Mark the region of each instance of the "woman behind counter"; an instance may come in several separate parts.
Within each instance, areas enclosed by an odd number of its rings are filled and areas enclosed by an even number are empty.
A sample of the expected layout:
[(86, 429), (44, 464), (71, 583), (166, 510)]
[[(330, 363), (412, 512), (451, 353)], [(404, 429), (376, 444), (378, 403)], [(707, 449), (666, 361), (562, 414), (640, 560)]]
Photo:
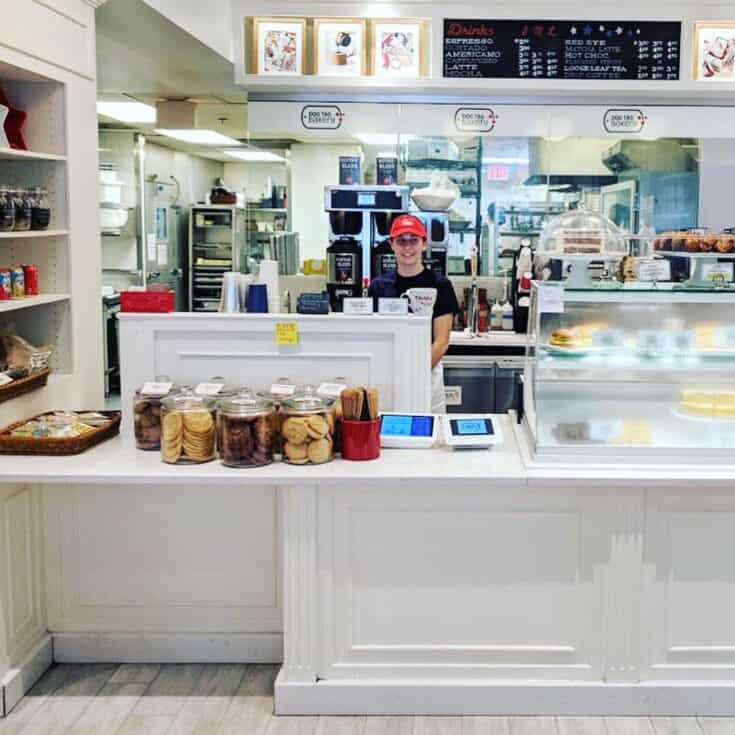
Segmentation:
[(452, 285), (446, 277), (424, 267), (422, 257), (427, 244), (427, 234), (422, 221), (412, 215), (402, 215), (394, 220), (390, 232), (390, 243), (396, 258), (397, 270), (385, 273), (373, 280), (369, 289), (369, 295), (375, 298), (386, 297), (399, 297), (411, 288), (435, 288), (438, 294), (433, 309), (431, 361), (432, 373), (432, 386), (431, 409), (433, 413), (446, 413), (442, 359), (448, 348), (454, 315), (459, 312), (459, 306)]

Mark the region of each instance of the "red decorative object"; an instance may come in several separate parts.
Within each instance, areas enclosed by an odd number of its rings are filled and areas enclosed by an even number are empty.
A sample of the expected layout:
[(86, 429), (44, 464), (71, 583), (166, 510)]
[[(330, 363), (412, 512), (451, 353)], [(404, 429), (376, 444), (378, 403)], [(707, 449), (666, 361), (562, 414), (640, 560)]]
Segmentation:
[(174, 311), (175, 301), (175, 292), (171, 290), (162, 292), (150, 291), (122, 291), (120, 294), (120, 308), (121, 312), (155, 313), (168, 313)]
[(24, 139), (22, 130), (26, 120), (27, 116), (26, 112), (13, 107), (7, 98), (2, 88), (0, 88), (0, 103), (8, 108), (8, 114), (5, 121), (4, 129), (11, 148), (21, 150), (28, 150), (27, 146)]

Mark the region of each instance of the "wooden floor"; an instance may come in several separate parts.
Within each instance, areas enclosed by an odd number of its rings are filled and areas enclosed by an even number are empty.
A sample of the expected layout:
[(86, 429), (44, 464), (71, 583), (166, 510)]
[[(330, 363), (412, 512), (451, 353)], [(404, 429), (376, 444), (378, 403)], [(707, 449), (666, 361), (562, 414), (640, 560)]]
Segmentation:
[(364, 735), (735, 735), (735, 718), (656, 718), (454, 717), (273, 717), (273, 686), (278, 667), (259, 665), (58, 665), (49, 670), (6, 719), (0, 719), (0, 735)]

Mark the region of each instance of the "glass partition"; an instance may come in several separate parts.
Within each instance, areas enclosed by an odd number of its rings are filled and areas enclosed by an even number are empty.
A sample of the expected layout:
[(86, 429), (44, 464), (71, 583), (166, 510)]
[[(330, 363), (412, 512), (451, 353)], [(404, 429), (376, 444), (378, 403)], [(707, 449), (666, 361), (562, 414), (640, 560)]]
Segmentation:
[[(472, 248), (478, 248), (481, 275), (510, 276), (515, 258), (523, 244), (535, 249), (546, 221), (564, 211), (580, 207), (606, 216), (626, 233), (635, 234), (645, 227), (659, 233), (704, 228), (716, 234), (733, 225), (726, 182), (735, 163), (735, 139), (723, 138), (730, 128), (724, 120), (713, 124), (720, 137), (706, 138), (711, 116), (699, 109), (694, 116), (673, 116), (657, 107), (658, 127), (612, 132), (603, 125), (605, 109), (594, 107), (534, 107), (512, 106), (459, 108), (455, 105), (434, 105), (381, 103), (319, 104), (283, 103), (283, 107), (269, 109), (252, 133), (251, 145), (272, 150), (283, 159), (277, 164), (244, 164), (250, 172), (238, 178), (246, 183), (249, 211), (247, 221), (256, 258), (272, 234), (281, 231), (298, 233), (300, 267), (305, 261), (325, 259), (332, 233), (324, 199), (324, 187), (348, 183), (371, 186), (392, 184), (408, 187), (408, 209), (422, 213), (442, 211), (448, 223), (445, 242), (448, 275), (467, 275)], [(458, 131), (457, 115), (461, 109), (491, 116), (486, 126), (465, 134)], [(316, 127), (304, 122), (307, 107), (314, 112)], [(653, 137), (650, 132), (681, 131), (688, 134)], [(369, 247), (376, 245), (375, 233), (365, 233)], [(387, 229), (377, 233), (379, 240), (387, 235)]]

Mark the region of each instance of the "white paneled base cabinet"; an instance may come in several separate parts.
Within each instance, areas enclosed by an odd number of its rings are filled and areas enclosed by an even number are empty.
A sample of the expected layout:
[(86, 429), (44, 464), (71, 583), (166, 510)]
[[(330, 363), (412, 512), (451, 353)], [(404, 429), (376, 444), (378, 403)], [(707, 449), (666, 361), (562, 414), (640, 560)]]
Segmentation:
[(390, 485), (365, 481), (345, 487), (287, 488), (283, 505), (285, 661), (276, 685), (277, 714), (584, 714), (734, 715), (735, 706), (735, 487), (702, 489), (695, 485), (652, 489), (641, 486), (533, 481), (480, 484), (451, 482), (429, 484), (407, 481)]

